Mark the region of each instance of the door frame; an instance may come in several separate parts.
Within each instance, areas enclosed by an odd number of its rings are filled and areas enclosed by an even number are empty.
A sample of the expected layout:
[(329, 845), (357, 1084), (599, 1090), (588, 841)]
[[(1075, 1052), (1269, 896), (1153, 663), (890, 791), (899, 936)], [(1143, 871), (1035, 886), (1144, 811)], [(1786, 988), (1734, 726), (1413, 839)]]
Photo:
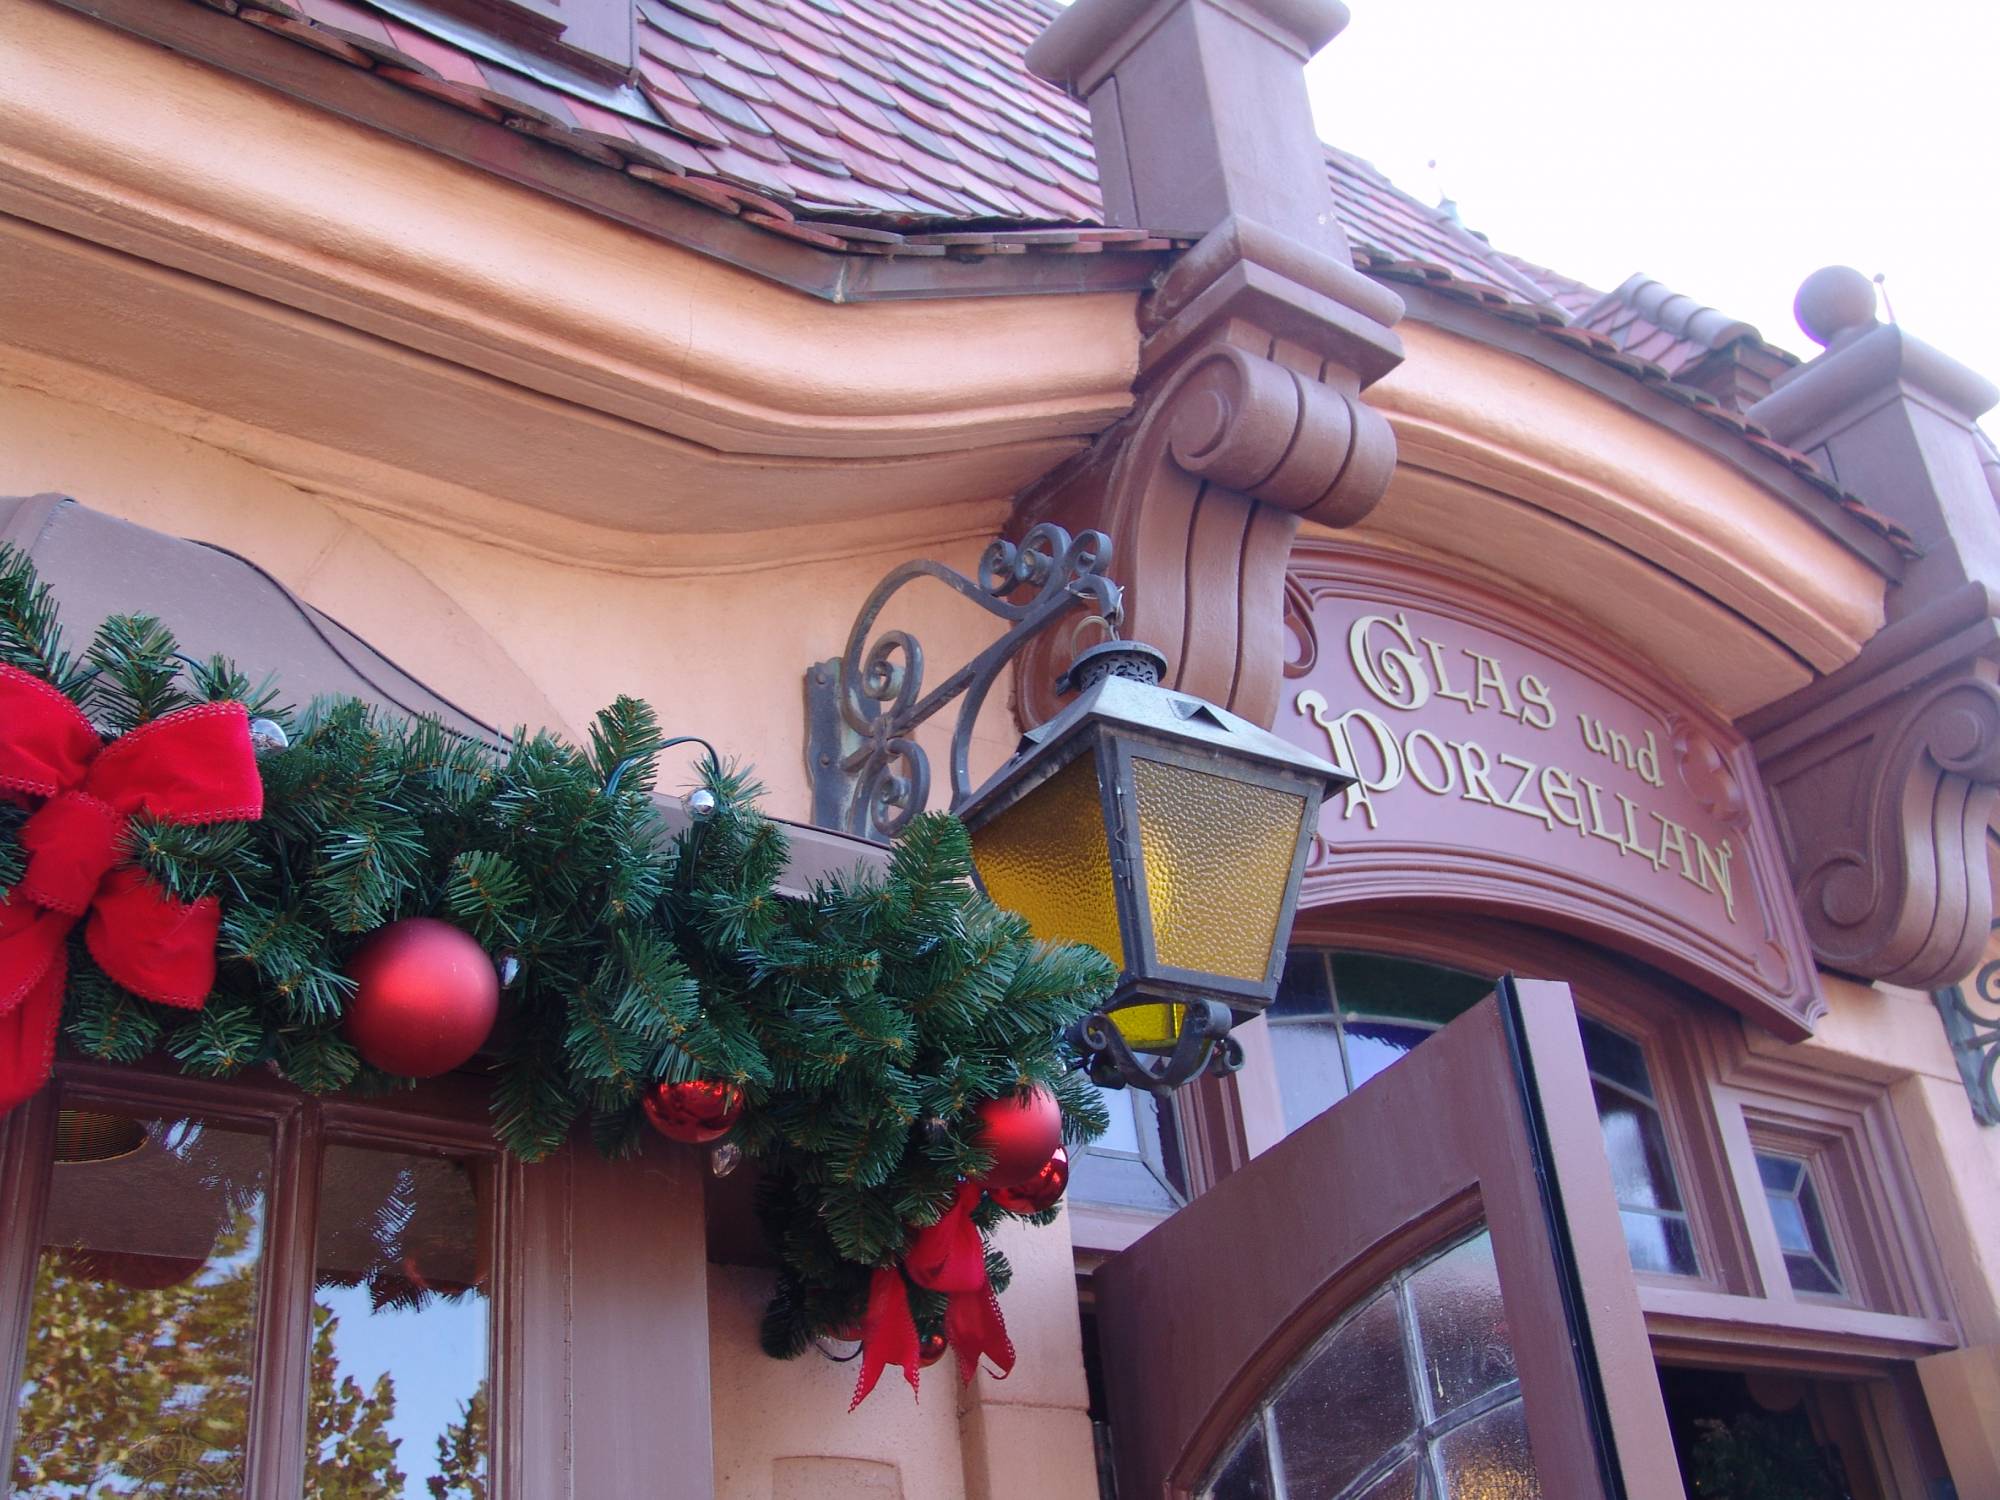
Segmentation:
[(1413, 1053), (1226, 1179), (1096, 1272), (1097, 1306), (1121, 1481), (1136, 1499), (1191, 1496), (1272, 1386), (1347, 1309), (1398, 1268), (1481, 1220), (1489, 1226), (1515, 1350), (1529, 1435), (1546, 1491), (1576, 1500), (1681, 1500), (1682, 1492), (1567, 984), (1504, 980), (1500, 989)]

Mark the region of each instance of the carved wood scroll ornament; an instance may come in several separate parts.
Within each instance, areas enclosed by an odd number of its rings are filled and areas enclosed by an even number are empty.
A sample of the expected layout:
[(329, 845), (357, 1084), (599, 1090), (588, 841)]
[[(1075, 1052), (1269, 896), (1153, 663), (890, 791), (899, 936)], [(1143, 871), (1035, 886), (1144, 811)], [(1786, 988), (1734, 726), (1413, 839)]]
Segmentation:
[[(1284, 569), (1301, 521), (1348, 527), (1369, 513), (1385, 493), (1396, 464), (1395, 435), (1384, 417), (1360, 400), (1358, 385), (1339, 367), (1300, 369), (1222, 338), (1191, 354), (1153, 391), (1119, 435), (1110, 471), (1086, 469), (1036, 513), (1107, 530), (1127, 592), (1125, 634), (1161, 647), (1172, 662), (1170, 685), (1216, 702), (1259, 724), (1271, 724), (1278, 708), (1285, 655)], [(1020, 706), (1028, 723), (1044, 720), (1057, 706), (1052, 683), (1063, 664), (1051, 657), (1023, 663)]]
[(1748, 723), (1777, 806), (1806, 929), (1821, 964), (1841, 972), (1926, 990), (1959, 982), (1979, 964), (1993, 915), (1993, 888), (1986, 855), (1987, 828), (2000, 792), (2000, 687), (1995, 683), (2000, 631), (1986, 589), (1973, 583), (1883, 631), (1854, 664)]

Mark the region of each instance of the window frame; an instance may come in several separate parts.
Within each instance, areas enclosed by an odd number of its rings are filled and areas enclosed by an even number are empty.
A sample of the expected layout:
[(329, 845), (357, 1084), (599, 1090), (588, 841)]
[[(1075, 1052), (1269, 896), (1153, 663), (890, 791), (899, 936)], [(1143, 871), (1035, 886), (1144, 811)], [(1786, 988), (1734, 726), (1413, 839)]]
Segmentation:
[(502, 1298), (507, 1275), (501, 1228), (518, 1209), (521, 1164), (501, 1150), (491, 1134), (483, 1091), (473, 1079), (456, 1075), (386, 1099), (308, 1095), (270, 1076), (253, 1075), (231, 1080), (194, 1079), (156, 1066), (63, 1062), (50, 1086), (0, 1122), (0, 1327), (10, 1335), (0, 1345), (0, 1370), (12, 1384), (0, 1410), (0, 1460), (11, 1454), (17, 1436), (15, 1402), (30, 1324), (37, 1265), (53, 1180), (54, 1129), (59, 1110), (94, 1106), (199, 1116), (256, 1131), (270, 1141), (271, 1165), (256, 1295), (243, 1495), (295, 1494), (307, 1460), (308, 1372), (323, 1147), (335, 1143), (419, 1154), (481, 1159), (490, 1165), (494, 1193), (482, 1212), (482, 1231), (492, 1236), (494, 1279), (488, 1295), (488, 1370), (492, 1441), (488, 1474), (500, 1475), (503, 1434), (518, 1433), (520, 1412), (502, 1354)]
[[(1672, 977), (1563, 933), (1475, 915), (1304, 910), (1297, 917), (1291, 945), (1367, 951), (1484, 972), (1554, 975), (1571, 984), (1579, 1011), (1638, 1042), (1645, 1053), (1694, 1238), (1699, 1274), (1691, 1277), (1633, 1270), (1656, 1357), (1667, 1362), (1767, 1361), (1779, 1349), (1790, 1369), (1839, 1375), (1881, 1371), (1963, 1343), (1922, 1201), (1885, 1086), (1872, 1079), (1835, 1073), (1818, 1060), (1796, 1061), (1777, 1043), (1757, 1044), (1742, 1018)], [(1813, 1142), (1822, 1207), (1839, 1232), (1852, 1301), (1793, 1293), (1778, 1247), (1751, 1146), (1753, 1130), (1795, 1156)], [(1228, 1081), (1230, 1120), (1265, 1123), (1241, 1158), (1246, 1161), (1285, 1134), (1267, 1051), (1260, 1076), (1247, 1071)], [(1268, 1039), (1244, 1042), (1254, 1066)]]

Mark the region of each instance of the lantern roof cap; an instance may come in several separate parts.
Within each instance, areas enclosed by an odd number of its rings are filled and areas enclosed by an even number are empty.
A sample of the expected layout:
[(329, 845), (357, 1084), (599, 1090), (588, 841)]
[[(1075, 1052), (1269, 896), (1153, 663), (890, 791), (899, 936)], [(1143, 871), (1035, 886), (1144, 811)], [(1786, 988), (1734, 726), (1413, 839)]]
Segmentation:
[(1096, 729), (1109, 729), (1198, 750), (1207, 750), (1324, 781), (1323, 796), (1332, 796), (1352, 783), (1355, 778), (1322, 758), (1206, 700), (1173, 689), (1120, 676), (1107, 676), (1085, 690), (1051, 719), (1022, 735), (1014, 756), (965, 800), (967, 810), (988, 802), (990, 796), (1039, 766), (1058, 766), (1072, 758), (1060, 749)]

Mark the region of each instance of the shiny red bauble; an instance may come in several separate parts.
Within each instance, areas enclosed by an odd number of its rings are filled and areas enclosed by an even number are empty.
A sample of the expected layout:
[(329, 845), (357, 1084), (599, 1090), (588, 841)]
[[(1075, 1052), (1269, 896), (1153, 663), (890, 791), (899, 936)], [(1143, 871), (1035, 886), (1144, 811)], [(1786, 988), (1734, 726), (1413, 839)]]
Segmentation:
[(351, 955), (344, 972), (357, 986), (343, 1017), (342, 1032), (371, 1066), (401, 1077), (429, 1077), (446, 1073), (470, 1060), (489, 1036), (497, 1015), (500, 987), (493, 959), (470, 935), (444, 921), (416, 916), (392, 923), (372, 935)]
[(921, 1336), (919, 1340), (920, 1368), (931, 1368), (948, 1353), (949, 1344), (945, 1335), (941, 1332)]
[(1024, 1215), (1038, 1213), (1055, 1206), (1066, 1191), (1070, 1168), (1066, 1150), (1059, 1146), (1039, 1171), (1025, 1182), (1014, 1186), (989, 1189), (989, 1196), (996, 1205), (1011, 1212)]
[(651, 1126), (669, 1139), (690, 1144), (706, 1144), (722, 1137), (734, 1126), (744, 1110), (744, 1093), (733, 1085), (719, 1081), (691, 1080), (677, 1083), (662, 1083), (642, 1097), (642, 1108)]
[(980, 1147), (994, 1155), (994, 1167), (980, 1180), (985, 1187), (1010, 1187), (1030, 1181), (1044, 1167), (1061, 1143), (1061, 1113), (1054, 1095), (1045, 1089), (1037, 1087), (980, 1103), (975, 1110), (980, 1123), (975, 1138)]

